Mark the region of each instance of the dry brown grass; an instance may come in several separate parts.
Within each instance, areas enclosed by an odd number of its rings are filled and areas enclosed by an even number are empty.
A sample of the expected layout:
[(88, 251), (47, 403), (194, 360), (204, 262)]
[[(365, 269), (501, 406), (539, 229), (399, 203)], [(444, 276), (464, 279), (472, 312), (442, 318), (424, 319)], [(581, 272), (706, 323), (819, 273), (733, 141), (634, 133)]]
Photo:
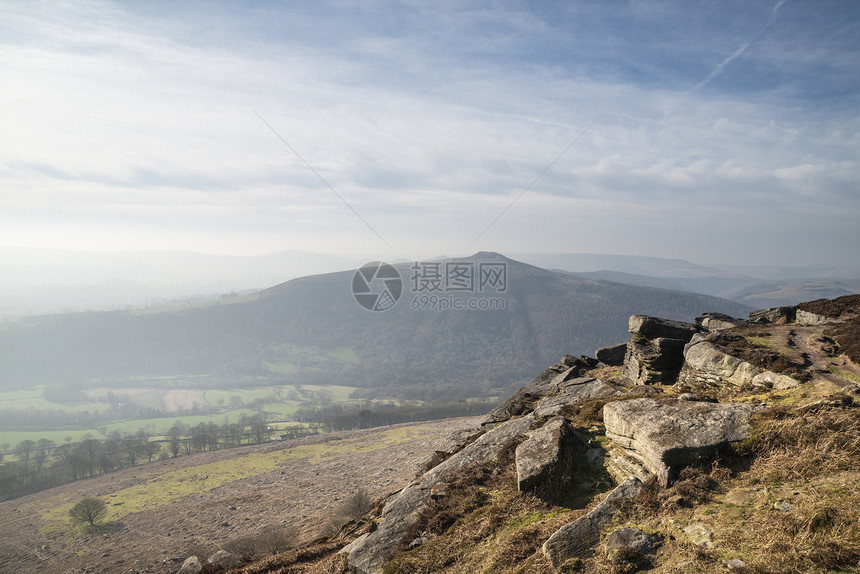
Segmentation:
[(751, 469), (761, 481), (805, 480), (823, 473), (860, 469), (860, 408), (824, 408), (817, 411), (803, 412), (783, 406), (769, 409), (753, 416), (753, 431), (750, 438), (738, 444), (736, 450), (739, 454), (754, 457)]
[[(784, 574), (802, 572), (860, 571), (860, 408), (824, 408), (814, 411), (783, 407), (770, 409), (754, 417), (752, 437), (737, 446), (736, 453), (751, 460), (749, 470), (739, 474), (737, 484), (756, 493), (755, 504), (737, 507), (724, 523), (726, 546), (743, 549), (751, 559), (751, 572)], [(773, 502), (784, 498), (792, 505), (789, 511), (774, 510)]]
[(838, 297), (834, 299), (820, 299), (799, 304), (798, 308), (809, 312), (823, 315), (830, 318), (843, 318), (860, 314), (860, 294), (855, 294)]
[[(860, 486), (857, 482), (858, 471), (820, 477), (801, 483), (784, 483), (770, 490), (761, 491), (753, 504), (732, 508), (719, 525), (722, 546), (742, 555), (749, 565), (749, 571), (757, 573), (790, 574), (801, 572), (857, 572), (860, 565)], [(782, 511), (774, 508), (774, 502), (784, 498), (790, 502), (790, 510)]]
[(422, 513), (418, 523), (404, 537), (404, 547), (413, 538), (423, 534), (431, 536), (427, 543), (411, 551), (402, 551), (385, 567), (384, 574), (428, 574), (442, 572), (516, 572), (515, 564), (532, 563), (524, 572), (553, 572), (547, 563), (536, 567), (534, 561), (541, 561), (540, 546), (547, 537), (564, 522), (555, 519), (550, 527), (540, 518), (553, 515), (554, 508), (536, 497), (516, 492), (515, 477), (511, 472), (495, 472), (493, 465), (483, 465), (481, 469), (472, 469), (462, 473), (449, 483), (448, 494), (438, 501), (431, 502)]
[(836, 341), (839, 346), (839, 352), (847, 355), (855, 364), (860, 364), (860, 316), (857, 316), (825, 331), (824, 334)]

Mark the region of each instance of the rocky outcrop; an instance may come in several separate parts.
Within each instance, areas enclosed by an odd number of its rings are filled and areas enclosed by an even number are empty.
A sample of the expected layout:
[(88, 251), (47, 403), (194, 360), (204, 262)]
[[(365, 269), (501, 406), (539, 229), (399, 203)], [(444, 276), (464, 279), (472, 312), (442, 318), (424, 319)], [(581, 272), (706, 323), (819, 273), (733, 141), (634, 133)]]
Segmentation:
[(574, 447), (573, 431), (567, 421), (561, 417), (556, 417), (530, 433), (528, 439), (518, 445), (515, 452), (515, 460), (518, 490), (550, 490), (563, 485), (571, 467)]
[(611, 472), (618, 473), (633, 471), (639, 476), (655, 475), (662, 486), (666, 486), (673, 480), (678, 470), (703, 458), (712, 456), (719, 447), (748, 437), (751, 429), (749, 420), (756, 407), (751, 405), (702, 402), (678, 398), (665, 400), (639, 399), (612, 402), (604, 406), (603, 415), (607, 437), (613, 441)]
[(616, 387), (600, 379), (582, 377), (563, 382), (555, 395), (543, 397), (536, 403), (534, 413), (536, 417), (544, 419), (560, 414), (564, 407), (575, 404), (580, 401), (591, 398), (596, 398), (612, 396), (621, 393)]
[[(457, 495), (455, 472), (496, 459), (513, 447), (517, 489), (545, 498), (546, 494), (564, 492), (578, 455), (583, 457), (584, 467), (606, 468), (621, 484), (588, 514), (563, 526), (543, 543), (542, 552), (556, 566), (591, 549), (600, 541), (603, 530), (624, 506), (621, 501), (638, 495), (644, 479), (654, 476), (666, 488), (682, 468), (713, 456), (720, 447), (748, 437), (754, 405), (704, 402), (689, 394), (669, 399), (635, 398), (596, 401), (595, 407), (602, 405), (606, 437), (612, 442), (608, 452), (578, 435), (565, 416), (592, 412), (573, 408), (587, 400), (614, 397), (625, 391), (625, 386), (586, 375), (598, 362), (594, 359), (565, 355), (560, 362), (545, 370), (484, 418), (480, 428), (461, 431), (437, 449), (432, 460), (442, 460), (404, 489), (387, 500), (375, 530), (362, 536), (343, 549), (351, 571), (360, 574), (378, 574), (396, 549), (418, 547), (430, 541), (426, 534), (405, 538), (430, 501)], [(762, 369), (729, 354), (722, 345), (729, 345), (741, 336), (720, 331), (747, 321), (709, 312), (697, 318), (698, 325), (634, 314), (629, 321), (630, 340), (624, 347), (623, 375), (637, 384), (675, 383), (682, 366), (690, 380), (781, 388), (798, 384), (794, 379)], [(605, 550), (609, 559), (622, 566), (647, 564), (654, 555), (655, 537), (630, 528), (622, 528), (609, 536)], [(619, 347), (598, 349), (599, 360), (608, 363), (616, 361)], [(661, 388), (636, 389), (637, 397), (661, 395)], [(758, 316), (767, 320), (787, 316), (784, 309)]]
[(586, 371), (598, 365), (597, 360), (584, 356), (577, 358), (565, 354), (560, 362), (550, 367), (538, 375), (535, 379), (515, 392), (510, 398), (487, 414), (481, 425), (486, 425), (506, 421), (513, 417), (529, 413), (533, 411), (537, 401), (546, 396), (556, 395), (562, 389), (562, 384), (572, 379), (580, 378)]
[(190, 556), (184, 561), (182, 566), (177, 574), (199, 574), (203, 568), (202, 564), (197, 556)]
[(641, 490), (642, 483), (637, 477), (629, 477), (611, 492), (605, 499), (586, 515), (561, 527), (542, 546), (543, 553), (551, 562), (556, 567), (571, 558), (577, 557), (598, 543), (602, 530), (621, 509), (621, 501), (637, 496)]
[(684, 348), (684, 366), (678, 380), (690, 384), (704, 383), (715, 384), (728, 383), (738, 386), (750, 384), (767, 388), (782, 389), (790, 388), (800, 385), (799, 381), (791, 377), (763, 369), (739, 358), (724, 352), (718, 344), (719, 335), (711, 334), (696, 334)]
[(700, 329), (698, 325), (640, 315), (634, 315), (630, 317), (628, 329), (632, 337), (628, 342), (623, 366), (622, 375), (637, 384), (644, 385), (659, 383), (670, 384), (675, 382), (683, 364), (683, 348)]
[(598, 361), (611, 366), (618, 366), (622, 365), (625, 357), (627, 347), (627, 343), (621, 343), (619, 344), (603, 347), (596, 349), (595, 356)]
[(747, 324), (750, 321), (729, 316), (725, 314), (712, 312), (703, 313), (703, 314), (695, 319), (696, 323), (709, 331), (714, 332), (729, 329)]
[(796, 310), (795, 322), (800, 325), (819, 325), (830, 321), (829, 318), (823, 315), (814, 313), (800, 309)]
[(796, 315), (796, 308), (791, 306), (776, 307), (752, 311), (749, 314), (749, 320), (754, 323), (761, 323), (782, 324), (794, 322)]
[(396, 548), (410, 526), (416, 522), (421, 511), (430, 498), (432, 487), (444, 482), (456, 471), (469, 466), (493, 460), (513, 441), (523, 439), (537, 420), (529, 415), (524, 417), (507, 421), (492, 428), (473, 442), (423, 475), (419, 481), (409, 486), (388, 500), (384, 507), (378, 528), (350, 550), (348, 560), (350, 569), (359, 574), (375, 574), (381, 571), (386, 559)]
[(770, 323), (774, 324), (795, 323), (799, 325), (818, 325), (833, 321), (836, 321), (836, 319), (801, 309), (797, 306), (784, 306), (758, 310), (753, 311), (749, 313), (750, 321), (754, 323)]

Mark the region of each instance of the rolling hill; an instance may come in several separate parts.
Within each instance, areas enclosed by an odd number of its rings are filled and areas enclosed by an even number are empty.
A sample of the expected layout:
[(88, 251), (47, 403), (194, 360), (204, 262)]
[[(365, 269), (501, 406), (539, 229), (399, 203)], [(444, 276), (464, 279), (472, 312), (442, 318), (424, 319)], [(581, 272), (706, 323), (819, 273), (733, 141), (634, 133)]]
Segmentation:
[[(306, 384), (343, 384), (367, 388), (366, 396), (381, 395), (429, 399), (496, 395), (563, 354), (592, 354), (596, 348), (626, 340), (626, 319), (635, 312), (688, 321), (705, 310), (744, 316), (749, 309), (741, 304), (708, 296), (656, 288), (636, 286), (545, 270), (489, 252), (438, 263), (477, 269), (483, 264), (502, 265), (506, 274), (506, 288), (501, 292), (437, 291), (419, 290), (417, 271), (409, 264), (397, 265), (403, 292), (398, 303), (386, 311), (370, 312), (360, 306), (352, 295), (353, 270), (298, 278), (251, 295), (202, 304), (145, 311), (88, 312), (34, 317), (6, 323), (0, 330), (0, 388), (9, 390), (39, 383), (74, 388), (93, 380), (121, 387), (130, 377), (156, 378), (176, 375), (203, 377), (207, 385), (266, 380)], [(443, 299), (447, 306), (492, 299), (496, 308), (484, 310), (438, 309)]]

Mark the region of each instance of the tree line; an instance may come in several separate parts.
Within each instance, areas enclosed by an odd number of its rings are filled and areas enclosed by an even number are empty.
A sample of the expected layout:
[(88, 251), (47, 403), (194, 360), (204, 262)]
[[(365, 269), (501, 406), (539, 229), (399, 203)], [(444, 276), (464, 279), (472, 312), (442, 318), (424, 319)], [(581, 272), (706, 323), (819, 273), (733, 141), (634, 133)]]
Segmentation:
[[(193, 426), (176, 422), (164, 435), (156, 437), (142, 429), (133, 434), (123, 435), (115, 431), (102, 440), (88, 436), (78, 442), (68, 442), (58, 445), (47, 439), (23, 441), (10, 450), (8, 460), (3, 462), (4, 453), (0, 453), (0, 500), (6, 500), (81, 479), (92, 477), (155, 460), (172, 458), (221, 449), (268, 442), (275, 434), (261, 412), (252, 416), (243, 415), (235, 422), (225, 421), (220, 425), (213, 422), (201, 422)], [(438, 403), (414, 406), (378, 405), (363, 404), (350, 406), (332, 405), (302, 408), (293, 416), (309, 425), (277, 431), (277, 439), (290, 439), (325, 432), (365, 429), (396, 424), (486, 414), (497, 402), (480, 402), (462, 401), (455, 403)]]
[(372, 406), (368, 404), (347, 406), (338, 404), (322, 407), (304, 407), (295, 413), (295, 417), (305, 421), (314, 422), (325, 426), (331, 431), (340, 431), (366, 429), (403, 423), (468, 416), (484, 415), (497, 405), (496, 401), (484, 402), (462, 401), (455, 403), (440, 403), (411, 406), (398, 406), (391, 404), (385, 404)]
[[(261, 414), (250, 416), (242, 416), (235, 422), (226, 421), (220, 425), (213, 422), (204, 422), (191, 426), (178, 422), (161, 437), (154, 437), (142, 429), (133, 434), (123, 435), (118, 432), (110, 433), (106, 439), (98, 439), (88, 436), (78, 442), (68, 442), (58, 445), (49, 439), (25, 440), (14, 447), (3, 462), (4, 454), (0, 456), (0, 500), (6, 500), (76, 480), (92, 477), (155, 460), (194, 454), (219, 449), (269, 441), (273, 431)], [(293, 438), (318, 432), (317, 428), (301, 428), (279, 431), (281, 438)]]

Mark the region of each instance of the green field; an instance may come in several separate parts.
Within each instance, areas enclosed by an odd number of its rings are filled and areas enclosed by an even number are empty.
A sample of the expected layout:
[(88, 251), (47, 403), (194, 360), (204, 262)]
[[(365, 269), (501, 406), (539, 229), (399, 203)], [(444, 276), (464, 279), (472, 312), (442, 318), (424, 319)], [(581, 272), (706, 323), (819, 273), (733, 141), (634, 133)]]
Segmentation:
[(26, 390), (0, 392), (0, 409), (7, 409), (5, 408), (24, 410), (22, 409), (33, 408), (39, 410), (59, 410), (71, 412), (101, 412), (107, 409), (109, 405), (105, 403), (97, 402), (85, 402), (73, 405), (65, 405), (44, 399), (45, 385)]
[[(44, 438), (59, 444), (66, 442), (78, 442), (90, 434), (94, 438), (104, 438), (115, 430), (124, 435), (133, 434), (142, 429), (153, 435), (161, 435), (178, 422), (190, 426), (210, 422), (220, 425), (226, 422), (237, 422), (242, 416), (249, 417), (261, 414), (269, 421), (288, 421), (300, 407), (324, 404), (352, 404), (359, 402), (349, 397), (357, 387), (334, 385), (319, 386), (299, 385), (266, 385), (246, 388), (222, 389), (208, 389), (203, 392), (203, 396), (211, 412), (196, 414), (180, 414), (161, 417), (96, 422), (86, 428), (74, 428), (43, 430), (20, 430), (4, 426), (4, 421), (0, 421), (0, 446), (7, 443), (11, 448), (25, 440), (37, 441)], [(44, 399), (45, 386), (40, 386), (29, 390), (0, 392), (0, 409), (59, 411), (74, 413), (102, 413), (111, 408), (109, 404), (95, 400), (68, 404), (61, 404)], [(171, 377), (161, 380), (133, 381), (136, 389), (157, 383), (156, 391), (162, 385), (169, 385), (162, 390), (180, 390), (177, 379)], [(115, 393), (122, 396), (123, 390), (116, 387)], [(195, 386), (200, 382), (194, 381)]]

